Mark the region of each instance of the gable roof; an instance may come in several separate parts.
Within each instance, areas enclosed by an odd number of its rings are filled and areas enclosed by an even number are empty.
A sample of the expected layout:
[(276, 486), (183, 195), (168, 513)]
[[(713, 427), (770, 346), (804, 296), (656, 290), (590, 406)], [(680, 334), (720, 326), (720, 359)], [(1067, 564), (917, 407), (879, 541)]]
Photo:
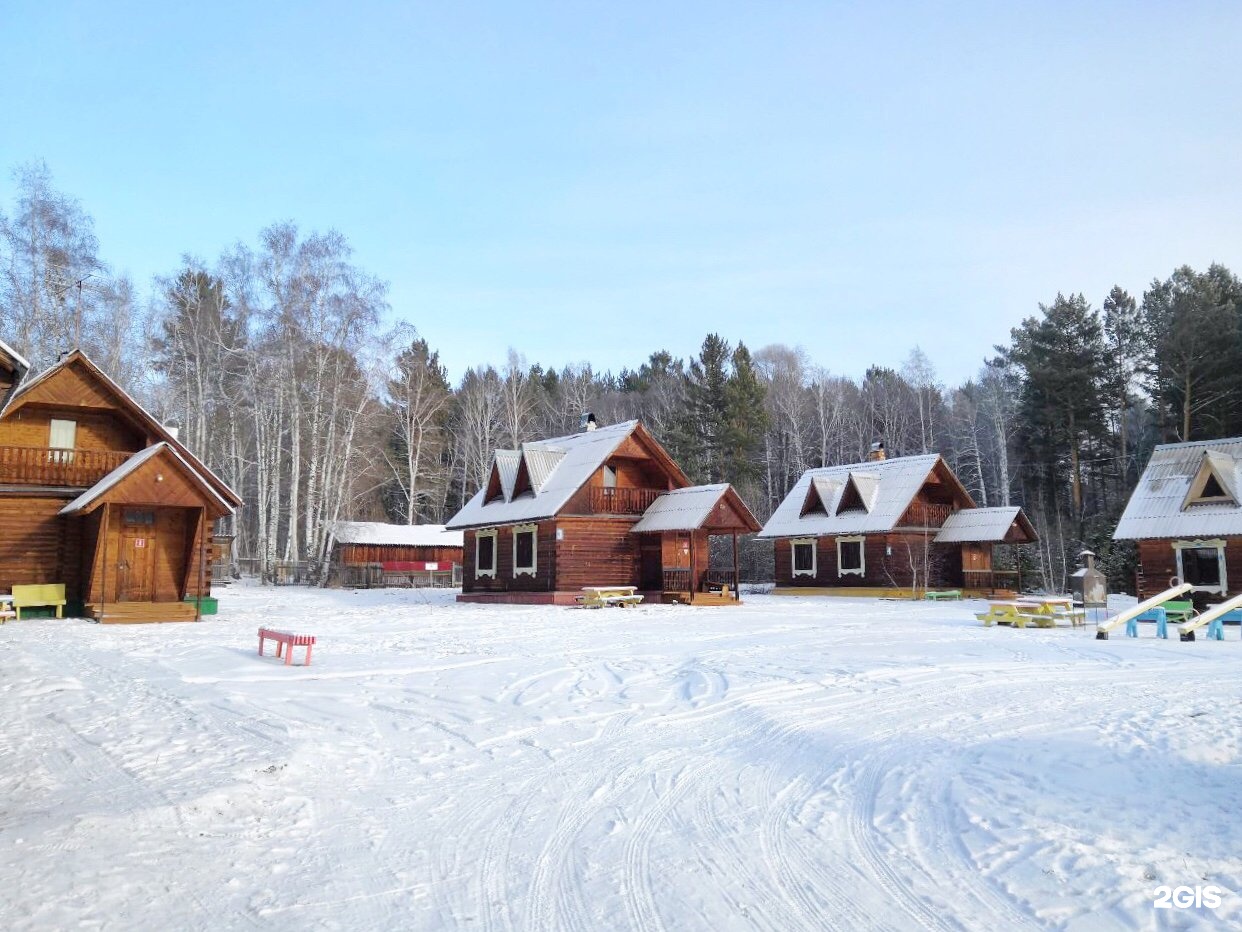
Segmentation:
[[(683, 488), (663, 493), (648, 508), (638, 522), (630, 529), (630, 533), (698, 530), (706, 526), (715, 513), (723, 517), (733, 515), (740, 519), (737, 523), (738, 530), (753, 532), (759, 530), (759, 523), (729, 484), (715, 484)], [(723, 523), (712, 526), (724, 527)]]
[(152, 435), (173, 449), (181, 460), (188, 465), (213, 487), (215, 494), (226, 502), (230, 513), (243, 503), (241, 498), (218, 476), (187, 448), (157, 419), (144, 408), (79, 349), (74, 351), (34, 378), (21, 384), (9, 398), (0, 416), (6, 417), (34, 399), (37, 388), (74, 365), (81, 365), (107, 392), (115, 403)]
[(933, 543), (1004, 543), (1016, 525), (1023, 538), (1020, 542), (1032, 542), (1039, 539), (1032, 524), (1020, 507), (1016, 506), (991, 507), (962, 509), (950, 515), (935, 537)]
[(399, 525), (380, 522), (366, 522), (338, 521), (332, 525), (332, 535), (338, 543), (386, 546), (449, 547), (464, 547), (464, 535), (459, 531), (449, 531), (442, 525)]
[[(613, 425), (558, 438), (524, 444), (522, 451), (496, 451), (493, 470), (500, 468), (503, 477), (512, 461), (513, 476), (516, 481), (518, 460), (525, 454), (532, 485), (531, 493), (513, 497), (514, 483), (509, 482), (502, 498), (485, 502), (488, 487), (481, 488), (445, 526), (454, 529), (517, 523), (546, 519), (555, 516), (615, 451), (633, 436), (639, 439), (679, 485), (689, 485), (689, 480), (663, 449), (637, 421), (632, 420)], [(537, 474), (544, 477), (537, 487), (534, 479)]]
[(208, 500), (219, 507), (224, 514), (232, 514), (235, 510), (177, 450), (165, 442), (159, 442), (140, 451), (129, 458), (60, 510), (60, 515), (72, 515), (91, 510), (108, 492), (119, 486), (128, 478), (136, 473), (146, 464), (166, 454), (182, 471), (187, 480)]
[[(876, 533), (893, 529), (937, 466), (943, 462), (939, 454), (927, 454), (807, 470), (779, 505), (758, 536), (768, 538)], [(833, 488), (833, 503), (824, 502), (826, 513), (815, 511), (801, 514), (813, 483), (821, 497)], [(944, 471), (954, 482), (961, 497), (973, 507), (973, 500), (945, 465)], [(845, 496), (850, 488), (855, 490), (862, 507), (850, 508)]]
[[(1155, 448), (1129, 500), (1113, 535), (1114, 539), (1194, 538), (1242, 535), (1242, 502), (1238, 501), (1237, 490), (1241, 488), (1239, 466), (1242, 461), (1242, 436), (1217, 440), (1188, 442), (1160, 445)], [(1205, 481), (1207, 475), (1214, 475), (1229, 499), (1213, 502), (1196, 502), (1195, 487), (1197, 481)]]

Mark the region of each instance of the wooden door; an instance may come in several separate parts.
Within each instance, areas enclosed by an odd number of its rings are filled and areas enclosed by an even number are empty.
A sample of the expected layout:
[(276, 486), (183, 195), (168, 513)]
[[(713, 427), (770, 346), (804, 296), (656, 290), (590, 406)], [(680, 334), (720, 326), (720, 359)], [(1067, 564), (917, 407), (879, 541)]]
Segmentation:
[(646, 591), (660, 591), (663, 587), (663, 564), (661, 542), (661, 537), (653, 534), (640, 535), (640, 574), (639, 589)]
[(154, 509), (121, 508), (120, 551), (117, 565), (118, 601), (145, 602), (154, 601), (155, 554), (157, 547)]

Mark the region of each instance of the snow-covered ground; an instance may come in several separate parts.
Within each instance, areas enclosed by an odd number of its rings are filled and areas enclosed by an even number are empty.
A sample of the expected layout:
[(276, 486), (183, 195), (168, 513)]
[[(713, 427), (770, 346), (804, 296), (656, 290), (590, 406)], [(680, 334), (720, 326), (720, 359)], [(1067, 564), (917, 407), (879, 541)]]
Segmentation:
[[(769, 929), (1217, 928), (1242, 923), (1242, 640), (1232, 627), (1225, 643), (1142, 640), (1094, 641), (1091, 631), (982, 628), (971, 615), (978, 605), (753, 596), (738, 610), (653, 606), (626, 611), (456, 605), (445, 591), (332, 592), (235, 586), (221, 591), (221, 614), (198, 625), (118, 626), (34, 620), (0, 626), (0, 926), (6, 929)], [(288, 668), (255, 655), (259, 623), (317, 634), (313, 666)], [(1159, 885), (1218, 885), (1226, 891), (1219, 909), (1152, 910)]]

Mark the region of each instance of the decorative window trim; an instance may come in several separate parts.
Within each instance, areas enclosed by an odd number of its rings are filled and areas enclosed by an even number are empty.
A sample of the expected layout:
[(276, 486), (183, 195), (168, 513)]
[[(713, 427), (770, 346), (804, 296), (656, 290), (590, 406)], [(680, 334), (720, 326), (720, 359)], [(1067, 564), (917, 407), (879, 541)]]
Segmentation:
[[(817, 538), (799, 538), (790, 540), (790, 549), (791, 569), (793, 577), (805, 576), (816, 577), (818, 568), (817, 561), (818, 542)], [(796, 546), (810, 545), (811, 551), (811, 568), (807, 570), (801, 570), (797, 569)]]
[[(498, 554), (498, 529), (490, 529), (475, 532), (475, 578), (495, 578), (497, 574)], [(479, 542), (484, 536), (492, 539), (492, 565), (490, 569), (484, 570), (479, 568)]]
[(1215, 586), (1194, 586), (1192, 591), (1217, 593), (1223, 596), (1228, 593), (1228, 582), (1226, 558), (1226, 541), (1222, 539), (1209, 539), (1205, 540), (1179, 540), (1171, 542), (1175, 553), (1175, 557), (1178, 580), (1184, 580), (1185, 576), (1182, 555), (1182, 550), (1213, 549), (1217, 551), (1219, 577), (1220, 583)]
[[(854, 575), (865, 576), (865, 536), (843, 536), (836, 539), (838, 576)], [(859, 543), (859, 568), (846, 569), (842, 567), (841, 558), (841, 547), (842, 543)]]
[[(534, 524), (514, 526), (512, 530), (513, 566), (513, 577), (515, 578), (521, 575), (536, 576), (538, 559), (537, 551), (538, 547), (538, 527)], [(529, 566), (518, 566), (517, 543), (519, 535), (524, 533), (529, 533), (533, 535), (531, 550), (531, 562)]]

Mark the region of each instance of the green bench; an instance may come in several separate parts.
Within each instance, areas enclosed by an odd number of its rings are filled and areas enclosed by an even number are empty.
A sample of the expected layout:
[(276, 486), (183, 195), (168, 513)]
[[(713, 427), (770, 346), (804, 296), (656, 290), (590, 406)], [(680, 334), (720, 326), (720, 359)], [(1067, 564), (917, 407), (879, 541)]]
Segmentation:
[(929, 590), (925, 592), (925, 600), (933, 601), (948, 600), (962, 600), (962, 591), (958, 589), (950, 590)]
[(12, 590), (12, 600), (17, 619), (20, 620), (22, 608), (49, 607), (55, 607), (57, 618), (63, 618), (63, 611), (66, 601), (64, 584), (31, 584), (29, 585), (13, 585)]

